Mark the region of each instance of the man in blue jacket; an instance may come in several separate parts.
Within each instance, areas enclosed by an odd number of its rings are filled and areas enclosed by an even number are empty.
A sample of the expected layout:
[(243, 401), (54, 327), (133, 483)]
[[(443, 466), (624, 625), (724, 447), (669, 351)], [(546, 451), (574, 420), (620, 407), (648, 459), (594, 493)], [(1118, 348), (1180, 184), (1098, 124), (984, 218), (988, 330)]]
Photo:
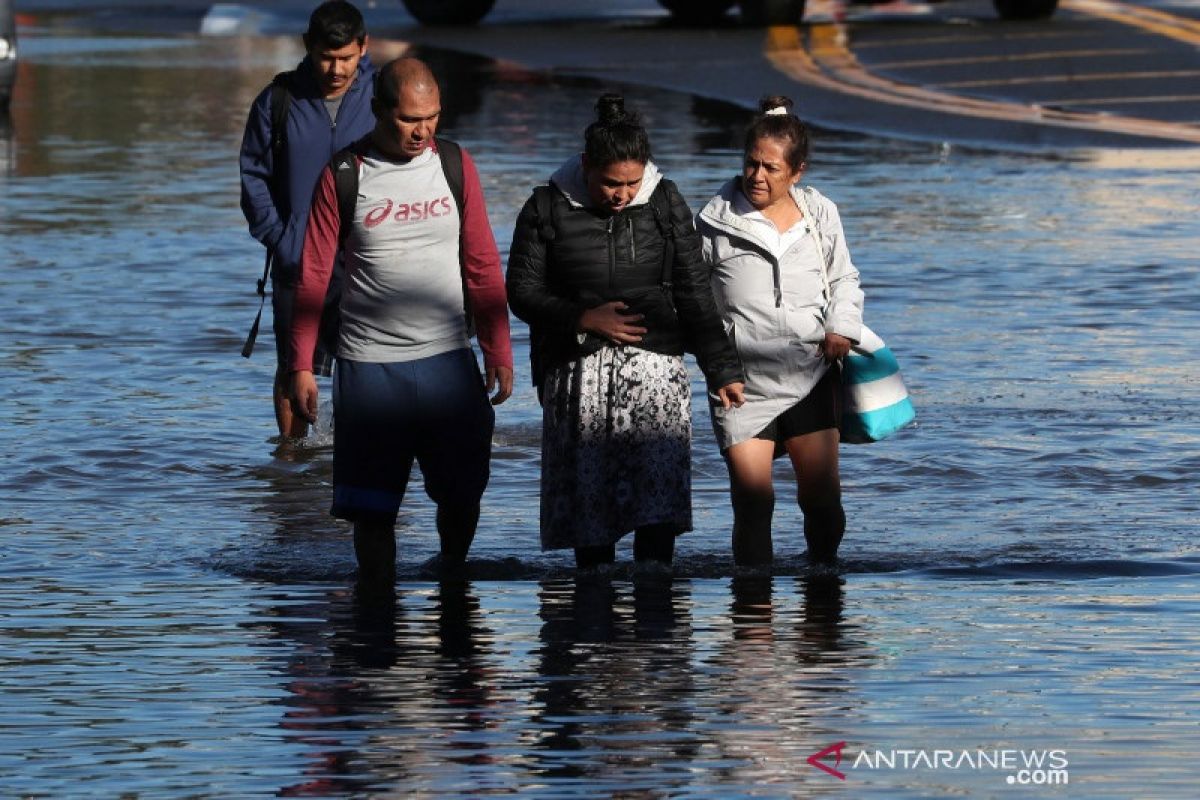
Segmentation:
[[(258, 96), (251, 107), (240, 152), (241, 206), (251, 234), (267, 248), (271, 274), (273, 322), (277, 353), (273, 398), (280, 436), (301, 437), (307, 434), (307, 421), (302, 414), (294, 414), (289, 397), (291, 311), (313, 190), (322, 171), (334, 155), (370, 132), (375, 124), (371, 109), (373, 69), (366, 54), (368, 39), (362, 14), (349, 2), (330, 0), (313, 10), (303, 41), (307, 54), (295, 70), (278, 75)], [(318, 343), (313, 371), (328, 376), (333, 356)], [(339, 264), (327, 300), (332, 303), (339, 297), (341, 268)], [(283, 125), (274, 124), (282, 116)]]

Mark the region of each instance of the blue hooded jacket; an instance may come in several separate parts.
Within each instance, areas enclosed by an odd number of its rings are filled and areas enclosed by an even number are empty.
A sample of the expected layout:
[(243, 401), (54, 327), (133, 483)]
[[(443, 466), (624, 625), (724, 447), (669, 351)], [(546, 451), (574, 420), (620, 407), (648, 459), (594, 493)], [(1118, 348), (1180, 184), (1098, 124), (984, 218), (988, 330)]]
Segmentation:
[(359, 63), (356, 79), (343, 96), (335, 122), (331, 122), (319, 89), (312, 60), (306, 56), (291, 75), (289, 87), (292, 98), (288, 113), (282, 163), (276, 165), (271, 146), (271, 86), (265, 87), (251, 106), (240, 151), (241, 206), (252, 236), (273, 252), (273, 278), (286, 284), (294, 283), (298, 274), (308, 216), (314, 189), (321, 173), (335, 154), (365, 136), (373, 129), (375, 121), (370, 107), (374, 69), (365, 54)]

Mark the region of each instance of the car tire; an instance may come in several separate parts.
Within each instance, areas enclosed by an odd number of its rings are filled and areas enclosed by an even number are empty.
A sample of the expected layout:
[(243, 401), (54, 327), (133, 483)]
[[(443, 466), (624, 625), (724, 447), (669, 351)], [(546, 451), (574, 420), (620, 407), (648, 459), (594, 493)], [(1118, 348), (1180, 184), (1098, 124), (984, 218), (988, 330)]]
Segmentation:
[(736, 0), (658, 0), (659, 4), (670, 12), (674, 19), (682, 23), (690, 25), (706, 25), (715, 23), (723, 17), (727, 11), (735, 5)]
[(799, 24), (802, 20), (805, 8), (805, 0), (741, 0), (740, 5), (742, 23), (748, 26), (793, 25)]
[(1049, 18), (1053, 15), (1057, 7), (1058, 0), (993, 0), (993, 6), (1002, 20), (1029, 20)]
[(445, 25), (472, 25), (478, 23), (494, 6), (495, 0), (403, 0), (403, 4), (410, 14), (423, 24), (432, 26)]

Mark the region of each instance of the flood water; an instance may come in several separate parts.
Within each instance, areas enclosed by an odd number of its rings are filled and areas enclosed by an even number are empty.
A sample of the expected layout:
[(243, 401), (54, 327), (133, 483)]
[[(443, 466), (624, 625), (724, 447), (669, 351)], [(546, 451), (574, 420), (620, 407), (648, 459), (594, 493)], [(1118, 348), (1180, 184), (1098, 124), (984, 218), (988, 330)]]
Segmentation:
[[(867, 294), (867, 321), (893, 345), (919, 410), (919, 425), (882, 444), (842, 448), (848, 531), (839, 578), (808, 576), (798, 514), (781, 470), (773, 575), (736, 574), (729, 553), (730, 515), (724, 473), (703, 408), (695, 406), (694, 531), (682, 538), (673, 577), (628, 571), (577, 581), (564, 555), (537, 551), (540, 412), (527, 378), (527, 331), (515, 321), (519, 393), (498, 410), (494, 467), (468, 581), (438, 584), (421, 567), (436, 549), (431, 506), (415, 483), (399, 520), (401, 582), (395, 608), (359, 605), (347, 528), (329, 517), (330, 438), (279, 448), (267, 396), (274, 364), (269, 332), (250, 361), (237, 355), (257, 304), (252, 289), (262, 258), (238, 211), (236, 154), (248, 104), (269, 78), (302, 55), (292, 39), (97, 38), (45, 26), (23, 36), (19, 84), (0, 144), (0, 534), (0, 794), (7, 796), (491, 796), (1193, 797), (1200, 746), (1200, 547), (1200, 340), (1198, 158), (1177, 153), (1001, 154), (820, 133), (808, 179), (838, 203)], [(600, 85), (552, 79), (464, 57), (426, 52), (445, 84), (443, 132), (465, 143), (480, 166), (501, 250), (528, 191), (576, 149)], [(737, 167), (742, 111), (677, 94), (627, 87), (628, 103), (644, 112), (660, 164), (696, 209)]]

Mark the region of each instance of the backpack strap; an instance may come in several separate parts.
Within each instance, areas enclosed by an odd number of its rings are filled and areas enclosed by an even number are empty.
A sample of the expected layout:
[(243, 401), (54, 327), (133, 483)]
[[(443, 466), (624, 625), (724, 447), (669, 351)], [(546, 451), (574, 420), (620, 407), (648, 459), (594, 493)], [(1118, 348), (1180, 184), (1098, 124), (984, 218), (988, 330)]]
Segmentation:
[[(546, 245), (548, 257), (551, 244), (556, 240), (557, 206), (556, 189), (547, 183), (534, 187), (532, 194), (536, 219), (538, 239)], [(540, 404), (544, 399), (544, 384), (546, 351), (550, 349), (552, 337), (538, 325), (530, 323), (530, 376)]]
[(461, 147), (455, 142), (439, 137), (435, 137), (435, 142), (443, 171), (458, 209), (461, 221), (463, 215), (464, 203), (464, 173)]
[(673, 289), (672, 276), (675, 254), (675, 240), (674, 231), (671, 225), (669, 201), (664, 185), (660, 183), (651, 194), (649, 202), (655, 221), (665, 242), (663, 261), (661, 271), (661, 285), (669, 293)]
[[(273, 158), (277, 159), (283, 154), (286, 143), (286, 124), (292, 98), (290, 87), (292, 81), (293, 71), (280, 72), (273, 78), (270, 87), (270, 104), (271, 138), (270, 145)], [(279, 174), (279, 170), (275, 168), (273, 175)]]
[(352, 226), (356, 208), (359, 179), (358, 158), (354, 148), (347, 148), (338, 152), (331, 160), (329, 166), (333, 176), (339, 215), (339, 246), (344, 243)]
[(262, 314), (264, 309), (266, 296), (265, 287), (270, 274), (272, 259), (272, 251), (268, 249), (265, 259), (263, 274), (256, 284), (256, 291), (260, 299), (260, 305), (254, 321), (241, 350), (242, 357), (249, 358), (252, 354), (260, 327)]
[[(272, 173), (269, 182), (273, 194), (279, 192), (286, 142), (286, 124), (292, 98), (290, 87), (293, 71), (287, 71), (276, 74), (269, 87), (270, 129), (270, 149), (272, 156)], [(251, 356), (260, 327), (262, 313), (265, 306), (266, 288), (270, 275), (273, 262), (273, 251), (268, 247), (265, 257), (262, 277), (257, 281), (256, 292), (260, 298), (260, 307), (242, 349), (242, 356), (247, 358)]]
[(447, 183), (456, 204), (460, 219), (459, 254), (460, 271), (463, 289), (463, 300), (468, 336), (475, 336), (475, 325), (468, 292), (465, 260), (462, 247), (462, 226), (465, 222), (464, 207), (464, 188), (465, 184), (462, 151), (460, 145), (448, 139), (435, 136), (435, 145)]
[(538, 236), (545, 243), (553, 242), (556, 238), (557, 220), (555, 212), (555, 200), (552, 187), (548, 185), (541, 185), (534, 188), (533, 195), (538, 224)]

